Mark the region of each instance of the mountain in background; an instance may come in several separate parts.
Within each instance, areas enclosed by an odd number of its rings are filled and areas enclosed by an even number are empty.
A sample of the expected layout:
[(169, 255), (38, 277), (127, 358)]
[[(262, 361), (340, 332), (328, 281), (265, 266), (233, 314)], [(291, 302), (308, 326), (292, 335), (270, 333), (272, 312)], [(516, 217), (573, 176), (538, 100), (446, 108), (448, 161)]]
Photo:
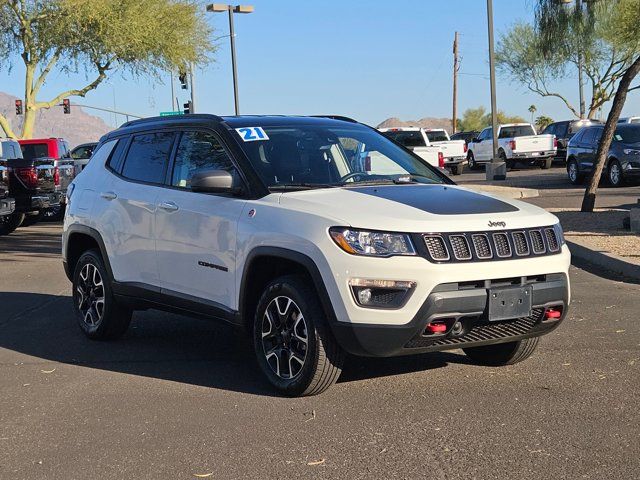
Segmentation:
[(380, 123), (376, 128), (406, 127), (438, 128), (442, 128), (450, 132), (452, 131), (452, 123), (450, 118), (438, 118), (426, 117), (419, 120), (415, 120), (403, 121), (395, 117), (391, 117)]
[[(90, 141), (98, 141), (100, 137), (112, 129), (101, 118), (85, 113), (81, 107), (75, 106), (71, 101), (71, 114), (65, 115), (61, 106), (48, 109), (38, 110), (33, 138), (61, 137), (66, 139), (71, 147)], [(23, 117), (15, 114), (15, 97), (0, 91), (0, 111), (9, 121), (15, 134), (19, 134)], [(0, 136), (4, 134), (0, 128)]]

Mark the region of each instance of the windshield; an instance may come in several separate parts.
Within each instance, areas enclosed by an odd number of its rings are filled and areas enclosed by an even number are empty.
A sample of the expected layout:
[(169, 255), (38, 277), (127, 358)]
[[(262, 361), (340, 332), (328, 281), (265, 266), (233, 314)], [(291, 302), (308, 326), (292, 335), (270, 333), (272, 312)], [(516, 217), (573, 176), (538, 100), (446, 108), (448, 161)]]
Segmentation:
[(499, 138), (514, 138), (526, 136), (536, 135), (536, 133), (531, 125), (524, 125), (520, 126), (506, 126), (501, 128), (499, 132)]
[(448, 139), (445, 131), (441, 130), (437, 130), (435, 131), (427, 131), (425, 132), (430, 143), (431, 142), (436, 142), (446, 141), (450, 140)]
[(636, 125), (623, 128), (618, 128), (615, 133), (614, 140), (629, 144), (640, 143), (640, 126), (634, 126)]
[(445, 177), (418, 157), (403, 149), (376, 131), (360, 126), (294, 125), (244, 129), (236, 130), (258, 130), (265, 136), (256, 141), (243, 141), (240, 137), (240, 143), (255, 170), (267, 186), (272, 188), (290, 186), (318, 187), (345, 186), (366, 183), (404, 183), (408, 181), (427, 183), (446, 183)]

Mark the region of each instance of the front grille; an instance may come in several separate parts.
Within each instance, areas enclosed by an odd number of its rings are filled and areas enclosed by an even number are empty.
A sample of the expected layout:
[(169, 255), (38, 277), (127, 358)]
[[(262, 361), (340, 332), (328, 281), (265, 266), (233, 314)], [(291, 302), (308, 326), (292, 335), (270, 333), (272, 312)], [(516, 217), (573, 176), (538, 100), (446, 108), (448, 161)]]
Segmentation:
[(473, 244), (476, 254), (479, 259), (490, 259), (493, 255), (490, 243), (487, 234), (474, 234), (472, 236)]
[(514, 243), (516, 255), (521, 256), (525, 256), (529, 254), (529, 249), (525, 234), (521, 231), (517, 232), (512, 232), (512, 238)]
[(446, 261), (450, 259), (450, 257), (445, 243), (443, 237), (439, 236), (425, 236), (424, 240), (430, 256), (433, 260), (440, 261)]
[(544, 253), (545, 247), (541, 231), (539, 230), (532, 230), (529, 232), (532, 245), (533, 252), (536, 254)]
[(496, 254), (502, 258), (506, 258), (511, 256), (511, 248), (509, 243), (507, 233), (496, 233), (492, 235), (496, 246)]
[(429, 260), (435, 262), (455, 262), (499, 260), (556, 254), (560, 252), (562, 244), (553, 227), (540, 227), (542, 228), (499, 231), (491, 232), (473, 232), (431, 233), (422, 235), (424, 247), (419, 246), (418, 251)]
[(559, 250), (559, 246), (556, 234), (553, 228), (546, 228), (545, 231), (546, 238), (548, 247), (551, 252), (556, 252)]
[(465, 236), (463, 235), (452, 235), (449, 237), (450, 239), (454, 256), (457, 260), (471, 260), (472, 256), (469, 245)]
[(419, 335), (406, 344), (405, 348), (437, 347), (456, 346), (460, 345), (462, 347), (466, 344), (474, 342), (497, 340), (528, 334), (542, 319), (544, 309), (539, 308), (533, 310), (530, 316), (523, 318), (493, 323), (480, 323), (476, 324), (467, 332), (459, 336), (439, 339), (434, 342), (432, 336), (426, 335)]

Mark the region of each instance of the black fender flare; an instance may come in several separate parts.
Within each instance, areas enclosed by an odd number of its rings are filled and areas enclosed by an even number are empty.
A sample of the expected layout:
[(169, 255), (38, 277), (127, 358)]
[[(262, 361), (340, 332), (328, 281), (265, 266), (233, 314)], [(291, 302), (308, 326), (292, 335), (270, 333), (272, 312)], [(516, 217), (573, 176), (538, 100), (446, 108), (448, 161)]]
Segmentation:
[(242, 276), (239, 289), (239, 298), (238, 309), (240, 317), (245, 322), (250, 321), (244, 318), (243, 308), (246, 300), (246, 284), (249, 272), (254, 261), (261, 257), (275, 257), (296, 262), (301, 265), (306, 269), (310, 276), (316, 289), (328, 322), (331, 327), (337, 322), (337, 318), (322, 276), (314, 260), (302, 253), (296, 251), (281, 247), (259, 246), (250, 251), (245, 260)]
[(88, 226), (77, 224), (72, 224), (64, 231), (63, 238), (63, 243), (64, 247), (63, 256), (63, 262), (67, 278), (71, 281), (73, 281), (73, 273), (68, 264), (68, 254), (69, 242), (74, 234), (81, 234), (91, 237), (96, 242), (98, 246), (107, 271), (111, 280), (114, 280), (113, 272), (110, 263), (105, 244), (100, 233), (96, 230)]

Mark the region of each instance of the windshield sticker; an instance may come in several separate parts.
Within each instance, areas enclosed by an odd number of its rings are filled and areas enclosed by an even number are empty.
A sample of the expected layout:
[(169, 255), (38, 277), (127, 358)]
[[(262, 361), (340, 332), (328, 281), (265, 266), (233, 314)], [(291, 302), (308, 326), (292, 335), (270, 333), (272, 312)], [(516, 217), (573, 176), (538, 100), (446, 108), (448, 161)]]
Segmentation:
[(261, 127), (245, 127), (241, 128), (235, 128), (236, 131), (240, 136), (244, 142), (258, 141), (265, 140), (269, 140), (269, 138)]

